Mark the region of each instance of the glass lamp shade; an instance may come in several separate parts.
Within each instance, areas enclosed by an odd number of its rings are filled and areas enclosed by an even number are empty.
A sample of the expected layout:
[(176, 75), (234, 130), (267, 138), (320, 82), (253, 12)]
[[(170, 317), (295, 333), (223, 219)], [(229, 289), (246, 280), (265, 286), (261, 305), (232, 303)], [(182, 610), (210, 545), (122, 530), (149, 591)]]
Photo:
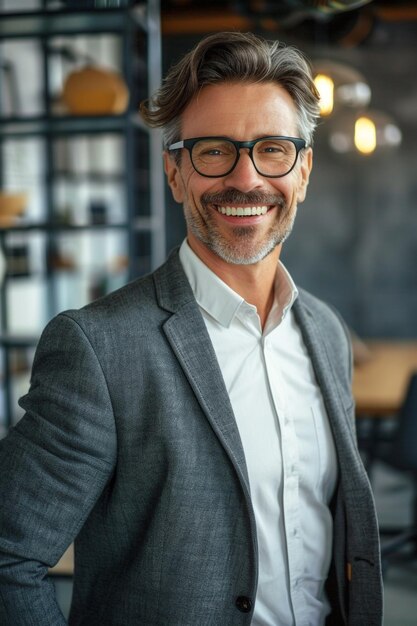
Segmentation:
[(315, 6), (316, 10), (325, 14), (333, 14), (351, 10), (357, 9), (369, 3), (373, 0), (311, 0), (310, 4), (312, 4)]
[(327, 60), (318, 60), (313, 63), (314, 81), (320, 94), (321, 104), (321, 116), (329, 115), (340, 106), (345, 106), (355, 108), (361, 108), (365, 107), (369, 104), (371, 97), (371, 90), (364, 77), (355, 69), (343, 64)]
[(385, 149), (391, 149), (400, 145), (402, 140), (402, 134), (400, 129), (392, 118), (384, 112), (373, 110), (369, 110), (359, 113), (347, 112), (337, 116), (329, 127), (329, 144), (334, 151), (339, 153), (358, 152), (365, 155), (372, 155), (376, 150)]

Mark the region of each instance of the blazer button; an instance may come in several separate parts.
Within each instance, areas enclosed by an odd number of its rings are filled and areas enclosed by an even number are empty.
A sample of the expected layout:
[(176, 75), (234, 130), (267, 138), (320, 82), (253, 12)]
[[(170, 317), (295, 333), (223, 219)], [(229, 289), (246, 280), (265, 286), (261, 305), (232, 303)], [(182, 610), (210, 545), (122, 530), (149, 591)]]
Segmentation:
[(245, 596), (238, 596), (235, 603), (238, 610), (244, 613), (248, 613), (251, 611), (252, 607), (252, 603), (251, 599)]

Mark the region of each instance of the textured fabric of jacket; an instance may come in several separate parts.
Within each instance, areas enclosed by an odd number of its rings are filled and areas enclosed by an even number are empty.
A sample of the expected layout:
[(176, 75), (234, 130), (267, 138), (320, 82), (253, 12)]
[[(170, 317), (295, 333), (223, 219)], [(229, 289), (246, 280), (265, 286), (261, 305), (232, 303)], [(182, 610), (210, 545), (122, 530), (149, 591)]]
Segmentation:
[[(0, 444), (0, 625), (5, 626), (57, 626), (65, 623), (46, 575), (47, 567), (54, 565), (75, 537), (75, 574), (70, 626), (249, 626), (252, 615), (249, 602), (235, 601), (241, 597), (254, 601), (257, 584), (256, 530), (243, 451), (231, 405), (208, 333), (176, 253), (157, 271), (80, 310), (65, 312), (52, 320), (43, 333), (35, 356), (30, 392), (20, 401), (27, 414)], [(350, 347), (343, 325), (332, 310), (302, 290), (293, 308), (324, 397), (338, 455), (339, 481), (333, 505), (334, 525), (332, 574), (328, 585), (334, 612), (329, 621), (333, 626), (381, 626), (382, 600), (377, 523), (369, 484), (356, 448), (350, 378)]]

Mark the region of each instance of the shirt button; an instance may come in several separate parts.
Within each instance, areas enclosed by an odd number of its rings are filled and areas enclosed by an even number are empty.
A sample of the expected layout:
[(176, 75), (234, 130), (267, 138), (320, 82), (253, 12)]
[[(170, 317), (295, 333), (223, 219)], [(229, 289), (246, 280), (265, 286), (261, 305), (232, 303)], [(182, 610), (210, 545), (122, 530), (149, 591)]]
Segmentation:
[(252, 607), (252, 602), (249, 597), (243, 596), (238, 596), (235, 603), (238, 610), (244, 613), (248, 613), (251, 611)]

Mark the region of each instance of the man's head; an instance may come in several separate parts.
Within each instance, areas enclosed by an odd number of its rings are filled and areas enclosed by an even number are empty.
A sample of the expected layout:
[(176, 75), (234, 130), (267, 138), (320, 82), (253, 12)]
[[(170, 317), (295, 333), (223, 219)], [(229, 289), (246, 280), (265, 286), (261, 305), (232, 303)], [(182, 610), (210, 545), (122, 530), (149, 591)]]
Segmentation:
[(318, 115), (318, 97), (307, 61), (296, 49), (274, 42), (268, 42), (253, 35), (235, 32), (215, 34), (205, 38), (175, 66), (169, 72), (162, 86), (149, 102), (142, 103), (141, 112), (148, 125), (162, 127), (164, 132), (165, 164), (169, 184), (176, 200), (183, 203), (190, 243), (197, 253), (207, 250), (228, 263), (249, 264), (260, 261), (285, 240), (291, 230), (297, 206), (304, 198), (312, 161), (311, 142)]
[(141, 114), (149, 125), (163, 128), (165, 148), (181, 138), (181, 115), (187, 106), (203, 87), (225, 82), (243, 82), (250, 83), (273, 82), (282, 86), (290, 95), (297, 109), (298, 123), (298, 134), (306, 141), (307, 145), (312, 145), (312, 139), (319, 112), (318, 101), (319, 96), (312, 79), (310, 65), (299, 50), (276, 41), (267, 41), (250, 33), (230, 32), (212, 34), (204, 38), (169, 71), (161, 87), (150, 100), (141, 104)]

